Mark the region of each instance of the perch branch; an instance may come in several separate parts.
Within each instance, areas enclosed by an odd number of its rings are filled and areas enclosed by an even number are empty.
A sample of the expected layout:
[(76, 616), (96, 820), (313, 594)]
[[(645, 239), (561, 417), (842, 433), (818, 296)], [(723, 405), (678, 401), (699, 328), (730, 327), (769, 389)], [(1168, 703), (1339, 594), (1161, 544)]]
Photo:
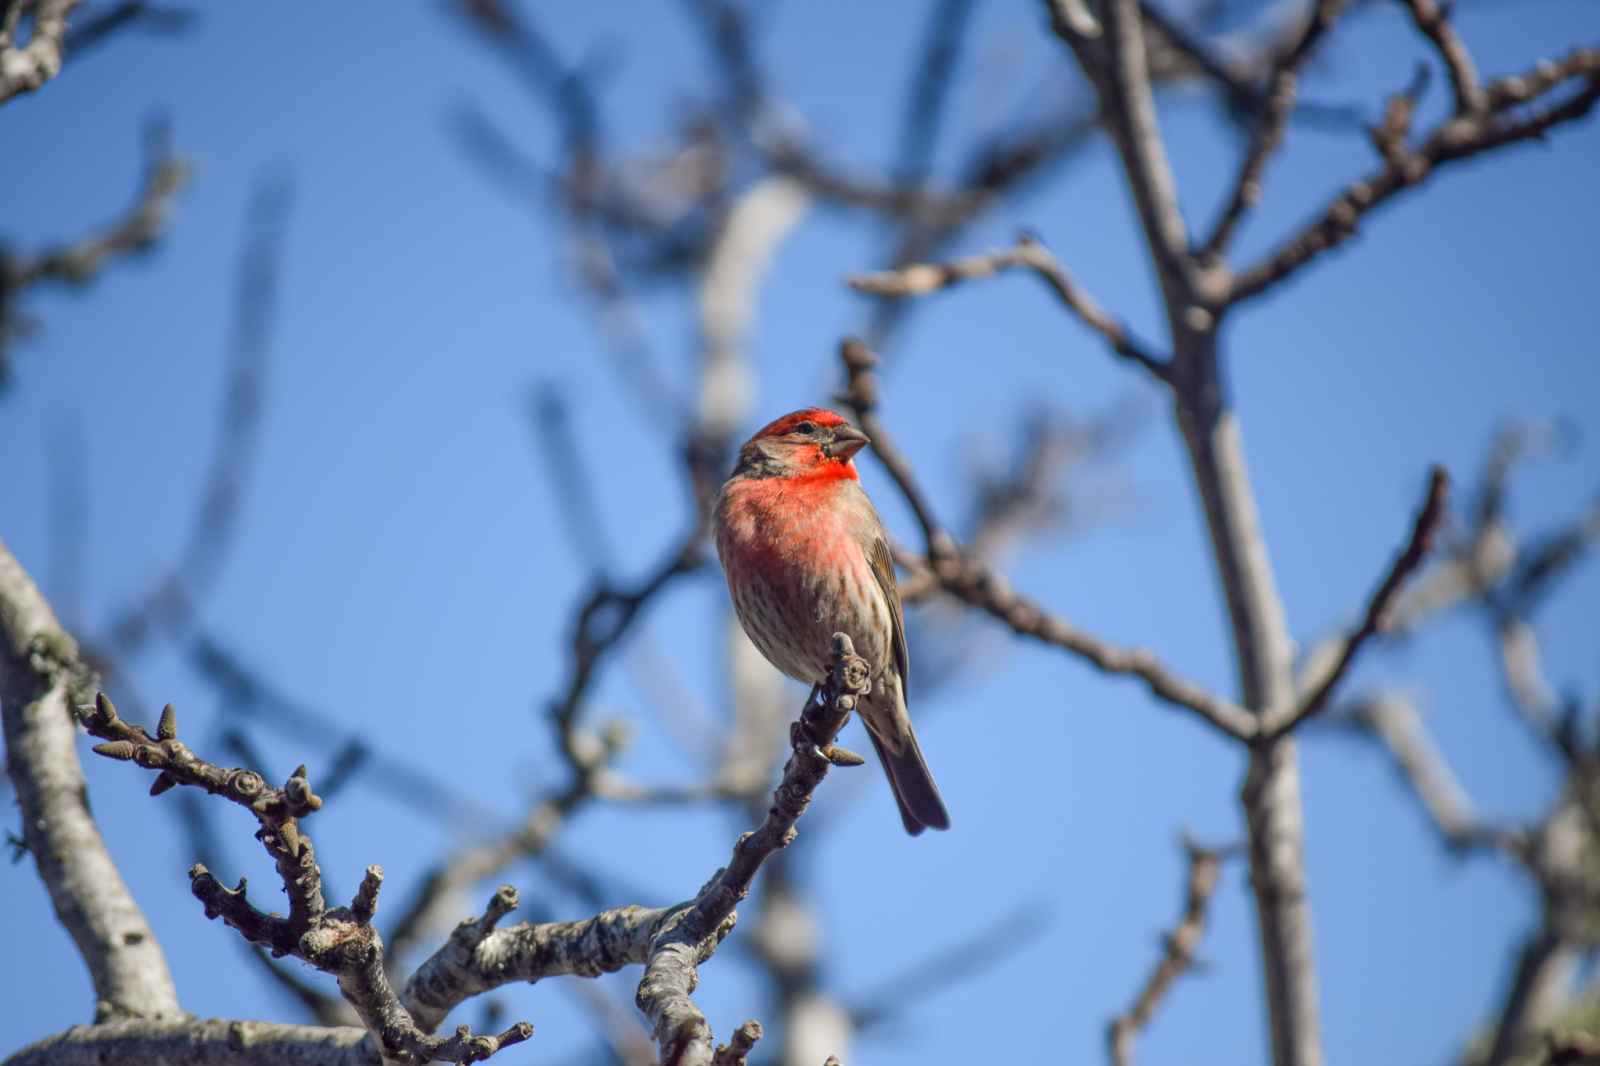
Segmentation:
[(655, 1026), (655, 1036), (665, 1062), (710, 1063), (713, 1055), (709, 1026), (689, 997), (697, 980), (695, 969), (709, 957), (733, 925), (735, 908), (746, 895), (761, 864), (795, 838), (795, 824), (833, 762), (845, 756), (831, 744), (866, 685), (866, 666), (843, 636), (836, 638), (834, 670), (791, 729), (792, 753), (762, 826), (740, 837), (731, 860), (692, 899), (668, 908), (622, 907), (576, 922), (529, 924), (497, 929), (498, 921), (517, 905), (515, 889), (503, 885), (480, 917), (463, 922), (440, 949), (418, 968), (406, 985), (401, 1001), (423, 1029), (435, 1024), (466, 999), (505, 984), (568, 974), (593, 977), (637, 964), (645, 966), (636, 1003)]
[(3, 1061), (3, 1066), (103, 1066), (111, 1062), (157, 1064), (164, 1066), (234, 1066), (246, 1062), (294, 1063), (298, 1066), (373, 1066), (374, 1058), (365, 1030), (357, 1027), (326, 1027), (252, 1021), (216, 1020), (178, 1020), (174, 1021), (125, 1021), (74, 1027), (21, 1049)]
[(869, 686), (867, 663), (856, 655), (849, 636), (835, 633), (832, 669), (826, 682), (816, 689), (800, 719), (791, 726), (792, 752), (761, 826), (739, 838), (729, 863), (702, 888), (693, 901), (674, 909), (654, 938), (635, 1000), (650, 1021), (663, 1063), (672, 1066), (702, 1066), (712, 1060), (711, 1032), (705, 1018), (689, 997), (698, 983), (697, 967), (709, 958), (735, 921), (735, 909), (745, 897), (756, 874), (767, 858), (796, 839), (796, 823), (836, 758), (845, 761), (832, 742)]

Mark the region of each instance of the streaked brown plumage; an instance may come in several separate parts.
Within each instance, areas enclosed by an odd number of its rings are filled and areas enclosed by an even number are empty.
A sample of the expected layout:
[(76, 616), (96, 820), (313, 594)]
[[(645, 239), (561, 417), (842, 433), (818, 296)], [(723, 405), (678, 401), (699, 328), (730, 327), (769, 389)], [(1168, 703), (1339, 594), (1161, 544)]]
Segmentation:
[(906, 830), (914, 835), (926, 828), (948, 829), (949, 817), (921, 753), (907, 709), (906, 688), (909, 667), (901, 608), (891, 557), (881, 522), (860, 484), (852, 458), (868, 439), (833, 411), (811, 408), (790, 413), (764, 427), (742, 447), (736, 468), (720, 492), (715, 511), (716, 542), (736, 612), (751, 641), (782, 673), (809, 684), (824, 680), (829, 667), (832, 633), (845, 632), (871, 668), (874, 686), (857, 708), (891, 783)]

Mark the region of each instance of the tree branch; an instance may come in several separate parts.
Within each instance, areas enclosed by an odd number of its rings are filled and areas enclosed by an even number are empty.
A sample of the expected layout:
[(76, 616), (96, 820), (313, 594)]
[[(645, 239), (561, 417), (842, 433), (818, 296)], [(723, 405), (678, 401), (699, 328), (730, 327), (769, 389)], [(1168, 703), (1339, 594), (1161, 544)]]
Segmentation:
[(711, 1033), (705, 1018), (689, 997), (698, 982), (697, 970), (731, 929), (737, 905), (744, 899), (758, 870), (768, 857), (794, 840), (797, 821), (810, 803), (811, 796), (835, 761), (848, 766), (860, 758), (835, 748), (832, 741), (855, 708), (856, 699), (870, 688), (868, 665), (856, 655), (848, 635), (834, 634), (833, 664), (826, 683), (817, 687), (800, 720), (791, 727), (792, 752), (765, 819), (756, 830), (741, 837), (728, 864), (703, 887), (693, 901), (674, 909), (654, 939), (636, 997), (637, 1004), (651, 1022), (664, 1066), (704, 1066), (712, 1058)]
[(1061, 0), (1047, 0), (1056, 30), (1074, 51), (1083, 69), (1096, 82), (1102, 115), (1118, 146), (1120, 159), (1137, 207), (1143, 231), (1164, 292), (1171, 297), (1183, 292), (1183, 306), (1193, 285), (1187, 226), (1182, 215), (1177, 189), (1161, 135), (1148, 72), (1144, 35), (1138, 0), (1106, 0), (1101, 6), (1106, 29), (1103, 48), (1078, 31), (1062, 33), (1063, 25), (1071, 21), (1060, 16)]
[(746, 895), (761, 864), (795, 838), (795, 825), (833, 761), (848, 763), (851, 755), (832, 745), (866, 683), (866, 663), (855, 656), (847, 637), (836, 637), (834, 670), (791, 728), (792, 752), (761, 827), (741, 837), (728, 866), (718, 872), (693, 899), (668, 908), (623, 907), (580, 921), (495, 928), (497, 921), (517, 905), (515, 889), (503, 885), (480, 918), (461, 923), (445, 945), (419, 967), (406, 986), (401, 1000), (422, 1029), (430, 1029), (464, 1000), (510, 982), (529, 982), (556, 975), (596, 976), (639, 963), (645, 966), (636, 1001), (652, 1023), (665, 1062), (708, 1063), (713, 1054), (709, 1027), (689, 996), (696, 982), (695, 969), (711, 956), (733, 925), (735, 908)]
[(620, 907), (580, 921), (553, 923), (524, 923), (497, 930), (498, 920), (518, 905), (517, 891), (507, 884), (496, 892), (482, 916), (462, 922), (445, 942), (407, 981), (400, 1000), (422, 1029), (430, 1032), (455, 1008), (472, 997), (513, 982), (533, 983), (548, 977), (566, 975), (594, 977), (646, 962), (653, 938), (670, 912), (667, 908)]
[(235, 540), (242, 497), (251, 475), (260, 440), (266, 376), (269, 368), (291, 194), (287, 179), (269, 177), (257, 181), (246, 214), (246, 234), (240, 253), (227, 362), (217, 434), (185, 544), (174, 563), (133, 602), (118, 610), (109, 625), (109, 640), (119, 653), (137, 652), (157, 626), (182, 631), (194, 621), (195, 605), (210, 591)]
[(1116, 354), (1135, 363), (1160, 380), (1170, 372), (1167, 363), (1133, 338), (1123, 323), (1106, 311), (1076, 280), (1040, 240), (1031, 234), (1023, 234), (1013, 247), (941, 263), (915, 263), (893, 270), (847, 276), (846, 283), (855, 291), (878, 296), (900, 298), (918, 296), (947, 288), (965, 281), (989, 277), (1007, 270), (1019, 268), (1030, 270), (1054, 292), (1064, 306), (1108, 342)]
[(367, 1031), (356, 1027), (319, 1027), (269, 1022), (188, 1019), (171, 1021), (125, 1021), (75, 1027), (23, 1048), (4, 1060), (3, 1066), (103, 1066), (111, 1062), (158, 1064), (162, 1066), (238, 1066), (246, 1062), (296, 1063), (300, 1066), (374, 1066), (376, 1057), (367, 1043)]
[(1479, 82), (1471, 55), (1449, 22), (1447, 9), (1432, 0), (1402, 0), (1417, 27), (1432, 43), (1448, 70), (1454, 96), (1456, 116), (1467, 116), (1482, 112), (1487, 106), (1487, 98)]
[(1262, 182), (1267, 163), (1280, 146), (1296, 101), (1300, 72), (1309, 60), (1322, 38), (1332, 28), (1347, 0), (1316, 0), (1294, 45), (1283, 52), (1268, 77), (1265, 99), (1249, 146), (1241, 162), (1226, 204), (1201, 247), (1201, 256), (1209, 258), (1218, 257), (1226, 249), (1245, 214), (1259, 202), (1263, 189)]
[(18, 95), (37, 90), (59, 73), (64, 56), (63, 42), (66, 34), (68, 17), (81, 0), (38, 0), (34, 6), (32, 27), (28, 43), (22, 47), (14, 44), (14, 36), (23, 3), (6, 3), (6, 24), (0, 40), (0, 105)]
[(482, 880), (496, 876), (515, 860), (541, 854), (572, 812), (596, 797), (602, 768), (616, 753), (616, 745), (579, 727), (579, 712), (601, 665), (629, 633), (646, 605), (673, 580), (699, 567), (704, 556), (699, 526), (684, 537), (656, 569), (632, 586), (623, 587), (601, 578), (577, 611), (573, 629), (569, 674), (562, 692), (549, 703), (548, 716), (561, 755), (573, 772), (571, 780), (533, 805), (519, 825), (486, 841), (468, 845), (444, 857), (427, 872), (421, 885), (390, 931), (392, 953), (398, 959), (451, 914), (461, 892)]
[(876, 357), (861, 342), (849, 338), (841, 344), (841, 356), (850, 377), (847, 392), (841, 396), (871, 440), (873, 452), (885, 466), (918, 517), (924, 533), (927, 557), (923, 563), (945, 591), (993, 616), (1017, 632), (1071, 652), (1105, 673), (1129, 674), (1144, 681), (1152, 693), (1168, 703), (1190, 710), (1224, 733), (1241, 740), (1255, 736), (1257, 721), (1248, 711), (1171, 672), (1147, 649), (1122, 649), (1101, 641), (1013, 592), (1003, 578), (961, 552), (953, 538), (939, 523), (892, 438), (877, 416)]
[(57, 918), (71, 935), (88, 969), (95, 993), (97, 1022), (123, 1017), (172, 1018), (182, 1013), (162, 948), (115, 866), (89, 810), (86, 784), (76, 751), (73, 705), (86, 697), (92, 680), (71, 638), (60, 627), (46, 601), (4, 543), (0, 542), (0, 714), (3, 718), (7, 768), (21, 812), (22, 839), (51, 898)]
[(1134, 1041), (1138, 1033), (1147, 1026), (1164, 998), (1178, 979), (1197, 964), (1196, 952), (1204, 932), (1211, 898), (1217, 886), (1223, 862), (1238, 849), (1206, 849), (1186, 839), (1182, 842), (1188, 861), (1183, 911), (1175, 928), (1163, 937), (1164, 953), (1127, 1010), (1109, 1023), (1107, 1030), (1108, 1049), (1112, 1066), (1132, 1066)]
[(28, 323), (17, 303), (24, 291), (36, 285), (48, 283), (80, 288), (94, 280), (114, 256), (133, 256), (149, 250), (163, 234), (175, 199), (190, 177), (189, 163), (172, 153), (164, 129), (157, 124), (148, 135), (150, 145), (142, 185), (133, 207), (117, 221), (76, 241), (45, 248), (33, 254), (14, 253), (0, 245), (0, 385), (8, 374), (6, 351), (11, 341), (27, 332)]
[(1367, 697), (1352, 707), (1348, 720), (1380, 741), (1393, 760), (1398, 773), (1430, 819), (1447, 847), (1452, 851), (1495, 850), (1524, 862), (1528, 853), (1526, 834), (1484, 823), (1451, 767), (1429, 736), (1413, 703), (1399, 696), (1390, 694)]
[(1348, 672), (1364, 644), (1373, 636), (1386, 628), (1391, 610), (1405, 581), (1421, 565), (1443, 520), (1448, 486), (1448, 475), (1442, 467), (1436, 466), (1431, 470), (1424, 500), (1415, 518), (1406, 544), (1394, 560), (1370, 598), (1360, 624), (1340, 641), (1337, 651), (1327, 657), (1327, 666), (1304, 685), (1297, 704), (1270, 710), (1261, 717), (1260, 728), (1264, 735), (1275, 736), (1287, 733), (1320, 711)]
[(464, 1025), (449, 1037), (435, 1037), (418, 1026), (388, 982), (382, 940), (372, 924), (383, 879), (381, 867), (370, 866), (349, 907), (328, 908), (324, 902), (321, 873), (310, 838), (301, 831), (298, 819), (320, 808), (322, 801), (311, 789), (302, 765), (281, 788), (272, 788), (252, 769), (224, 769), (199, 757), (177, 738), (176, 714), (169, 703), (154, 734), (122, 720), (103, 693), (82, 720), (89, 733), (106, 741), (94, 749), (100, 754), (159, 772), (150, 791), (155, 795), (181, 784), (218, 794), (251, 811), (260, 825), (256, 836), (273, 860), (290, 903), (287, 918), (262, 911), (249, 902), (245, 880), (228, 890), (201, 863), (189, 869), (192, 893), (203, 902), (207, 918), (220, 917), (252, 943), (263, 945), (278, 956), (292, 955), (333, 976), (386, 1057), (412, 1061), (477, 1062), (532, 1036), (532, 1026), (520, 1022), (496, 1036), (475, 1035)]
[[(1437, 168), (1512, 144), (1541, 139), (1550, 129), (1585, 117), (1600, 99), (1600, 48), (1579, 48), (1561, 60), (1541, 63), (1525, 74), (1501, 79), (1486, 86), (1487, 110), (1441, 121), (1415, 150), (1398, 145), (1381, 168), (1346, 187), (1321, 214), (1257, 264), (1238, 273), (1224, 302), (1231, 305), (1257, 297), (1354, 235), (1363, 217), (1395, 196), (1424, 182)], [(1531, 109), (1518, 117), (1507, 114), (1515, 108), (1541, 100), (1556, 88), (1581, 80), (1583, 86), (1560, 103)]]

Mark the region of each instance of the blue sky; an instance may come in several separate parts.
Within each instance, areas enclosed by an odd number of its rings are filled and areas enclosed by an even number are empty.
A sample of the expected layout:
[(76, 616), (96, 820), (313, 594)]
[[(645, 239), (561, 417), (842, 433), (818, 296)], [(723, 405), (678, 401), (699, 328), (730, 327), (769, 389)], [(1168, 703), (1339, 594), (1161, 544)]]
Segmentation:
[[(14, 387), (0, 402), (0, 535), (50, 590), (54, 460), (81, 434), (89, 505), (84, 629), (101, 629), (180, 552), (215, 436), (239, 246), (252, 187), (265, 172), (294, 182), (262, 441), (236, 544), (202, 612), (203, 625), (295, 697), (325, 709), (384, 753), (433, 766), (504, 818), (560, 774), (537, 710), (560, 683), (570, 611), (589, 576), (567, 543), (525, 421), (529, 389), (549, 384), (568, 397), (622, 574), (642, 574), (674, 543), (685, 520), (675, 452), (623, 396), (563, 263), (561, 234), (537, 195), (518, 202), (464, 159), (449, 119), (465, 103), (494, 114), (535, 158), (554, 163), (558, 131), (439, 5), (333, 5), (308, 24), (266, 4), (208, 8), (185, 37), (128, 36), (69, 64), (57, 82), (0, 110), (11, 165), (0, 169), (3, 238), (27, 249), (115, 215), (137, 185), (141, 123), (162, 111), (197, 171), (157, 252), (109, 271), (85, 292), (27, 297), (43, 330), (16, 350)], [(1594, 299), (1600, 139), (1592, 124), (1449, 173), (1370, 220), (1357, 241), (1228, 324), (1229, 365), (1266, 533), (1296, 638), (1306, 642), (1351, 619), (1403, 534), (1431, 461), (1470, 481), (1496, 427), (1511, 419), (1564, 418), (1577, 430), (1570, 454), (1532, 466), (1515, 487), (1513, 520), (1531, 530), (1576, 512), (1600, 482), (1600, 307)], [(851, 1063), (1100, 1060), (1103, 1022), (1127, 1003), (1179, 906), (1181, 828), (1211, 842), (1237, 839), (1240, 755), (1182, 716), (1056, 652), (1019, 644), (930, 698), (921, 732), (957, 829), (907, 840), (881, 784), (824, 790), (825, 836), (809, 853), (830, 986), (848, 1000), (1023, 902), (1047, 902), (1046, 929), (981, 978), (911, 1006)], [(1148, 645), (1185, 674), (1225, 690), (1233, 677), (1220, 605), (1184, 457), (1158, 394), (1020, 276), (929, 297), (898, 336), (883, 412), (944, 514), (961, 512), (967, 457), (1042, 402), (1085, 415), (1131, 396), (1149, 423), (1113, 469), (1135, 503), (1085, 535), (1030, 547), (1009, 564), (1013, 583), (1107, 640)], [(1536, 903), (1526, 883), (1494, 860), (1449, 858), (1375, 750), (1323, 733), (1303, 745), (1310, 887), (1330, 1062), (1442, 1062), (1493, 1005)], [(779, 5), (762, 22), (767, 73), (834, 158), (887, 167), (923, 7), (903, 3)], [(1530, 816), (1551, 798), (1552, 765), (1504, 709), (1484, 634), (1461, 619), (1362, 663), (1356, 683), (1404, 685), (1486, 814)], [(208, 1016), (295, 1017), (187, 893), (185, 839), (129, 766), (90, 764), (94, 809), (170, 957), (186, 1007)], [(783, 248), (760, 297), (757, 423), (832, 392), (837, 338), (861, 327), (867, 308), (839, 279), (880, 264), (882, 231), (854, 216), (816, 210)], [(677, 6), (541, 4), (543, 25), (561, 54), (607, 70), (602, 100), (615, 144), (641, 150), (714, 87)], [(961, 250), (988, 248), (1029, 226), (1144, 337), (1161, 335), (1150, 278), (1114, 162), (1102, 144), (972, 230)], [(1204, 974), (1183, 981), (1140, 1046), (1149, 1062), (1265, 1062), (1253, 922), (1242, 869), (1230, 866), (1215, 901)], [(28, 965), (0, 969), (0, 1049), (88, 1019), (89, 984), (27, 863), (0, 868), (3, 938)], [(690, 895), (724, 858), (737, 830), (724, 815), (595, 811), (573, 825), (564, 847), (658, 903)], [(959, 143), (1055, 87), (1063, 59), (1032, 3), (980, 3), (946, 141)], [(402, 887), (457, 833), (397, 808), (372, 787), (352, 787), (308, 826), (333, 885), (348, 893), (373, 861)], [(1247, 261), (1373, 161), (1364, 138), (1297, 127), (1241, 243)], [(1513, 3), (1463, 2), (1458, 25), (1490, 76), (1600, 36), (1600, 9), (1572, 0)], [(1379, 7), (1341, 33), (1305, 93), (1375, 108), (1424, 55), (1400, 11)], [(645, 630), (707, 706), (721, 707), (720, 577), (707, 571), (652, 607)], [(1191, 218), (1208, 219), (1238, 145), (1208, 107), (1179, 94), (1162, 114)], [(1600, 570), (1591, 560), (1540, 616), (1550, 674), (1562, 688), (1600, 692), (1593, 622)], [(615, 669), (595, 691), (593, 713), (635, 723), (629, 773), (655, 781), (692, 774), (646, 695)], [(586, 1015), (557, 981), (503, 997), (540, 1032), (506, 1061), (560, 1061), (583, 1046)], [(137, 660), (133, 682), (144, 699), (176, 702), (193, 737), (214, 735), (224, 711), (178, 652), (159, 647)], [(705, 967), (699, 999), (719, 1035), (762, 1010), (758, 986), (732, 949)], [(661, 297), (646, 306), (652, 339), (674, 381), (689, 382), (696, 352), (689, 307)], [(242, 812), (227, 810), (232, 877), (272, 880)], [(530, 911), (580, 918), (579, 904), (519, 869)], [(862, 474), (891, 527), (910, 538), (915, 525), (870, 460)], [(258, 730), (275, 770), (328, 757)]]

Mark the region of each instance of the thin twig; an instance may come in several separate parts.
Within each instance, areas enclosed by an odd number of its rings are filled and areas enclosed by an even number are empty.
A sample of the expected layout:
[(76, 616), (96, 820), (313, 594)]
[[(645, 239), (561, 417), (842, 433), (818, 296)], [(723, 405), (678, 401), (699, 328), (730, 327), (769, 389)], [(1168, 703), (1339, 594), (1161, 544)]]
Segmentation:
[(1217, 257), (1226, 249), (1243, 217), (1261, 198), (1263, 177), (1268, 162), (1281, 144), (1289, 117), (1295, 106), (1300, 72), (1309, 60), (1323, 36), (1331, 29), (1346, 0), (1317, 0), (1307, 16), (1307, 21), (1295, 43), (1280, 56), (1268, 79), (1265, 100), (1249, 146), (1242, 160), (1224, 208), (1201, 247), (1201, 257)]
[(164, 233), (178, 195), (190, 177), (189, 163), (172, 152), (164, 126), (154, 123), (148, 134), (147, 157), (141, 187), (132, 208), (112, 223), (77, 240), (47, 247), (33, 254), (12, 253), (0, 245), (0, 386), (8, 374), (7, 350), (11, 341), (27, 333), (29, 324), (18, 304), (24, 292), (37, 285), (55, 285), (78, 289), (94, 281), (111, 261), (119, 257), (130, 258), (150, 250)]
[(1005, 580), (985, 565), (965, 555), (934, 514), (893, 439), (877, 417), (876, 357), (856, 339), (843, 341), (840, 352), (849, 376), (848, 390), (842, 397), (872, 441), (872, 449), (911, 506), (923, 530), (928, 558), (917, 561), (933, 575), (945, 591), (990, 614), (1019, 634), (1038, 639), (1080, 657), (1103, 672), (1139, 677), (1162, 700), (1190, 711), (1232, 738), (1243, 740), (1256, 735), (1257, 718), (1239, 706), (1168, 670), (1150, 651), (1141, 648), (1123, 649), (1097, 639), (1014, 592)]
[(1202, 847), (1187, 839), (1182, 842), (1188, 861), (1183, 908), (1177, 925), (1163, 937), (1164, 953), (1126, 1011), (1113, 1019), (1107, 1027), (1108, 1049), (1113, 1066), (1132, 1066), (1134, 1039), (1147, 1026), (1174, 983), (1197, 964), (1197, 950), (1205, 930), (1210, 902), (1218, 883), (1223, 862), (1240, 849), (1210, 849)]
[[(1363, 217), (1403, 192), (1420, 185), (1438, 168), (1511, 144), (1542, 139), (1553, 128), (1585, 117), (1600, 99), (1600, 48), (1581, 48), (1556, 63), (1542, 63), (1525, 74), (1501, 79), (1485, 87), (1489, 109), (1468, 117), (1453, 117), (1438, 124), (1417, 148), (1404, 150), (1386, 159), (1384, 167), (1347, 186), (1324, 211), (1256, 264), (1236, 274), (1224, 303), (1232, 305), (1260, 296), (1354, 235)], [(1537, 102), (1558, 87), (1581, 79), (1582, 87), (1560, 102), (1517, 115), (1509, 114), (1512, 108)]]
[(1165, 379), (1170, 371), (1166, 361), (1152, 354), (1147, 347), (1133, 339), (1127, 328), (1082, 288), (1062, 264), (1037, 237), (1024, 233), (1013, 247), (940, 263), (915, 263), (897, 269), (849, 276), (845, 281), (853, 290), (873, 295), (898, 298), (925, 295), (966, 281), (989, 277), (1009, 269), (1022, 268), (1032, 271), (1055, 293), (1065, 307), (1108, 342), (1116, 354), (1134, 362), (1159, 379)]
[(1260, 728), (1262, 737), (1275, 737), (1289, 732), (1322, 709), (1345, 676), (1365, 643), (1386, 626), (1390, 611), (1405, 581), (1421, 565), (1443, 520), (1449, 479), (1443, 467), (1435, 466), (1430, 472), (1426, 494), (1415, 518), (1407, 541), (1371, 595), (1360, 624), (1343, 639), (1336, 654), (1329, 657), (1329, 665), (1315, 681), (1303, 687), (1297, 704), (1267, 712), (1262, 717)]
[(189, 869), (192, 893), (204, 904), (207, 918), (220, 917), (253, 944), (262, 945), (278, 956), (290, 955), (338, 978), (340, 988), (386, 1056), (413, 1061), (477, 1062), (532, 1036), (532, 1027), (523, 1021), (494, 1036), (475, 1035), (464, 1025), (449, 1037), (435, 1037), (418, 1026), (388, 981), (382, 940), (372, 924), (383, 879), (381, 867), (370, 866), (349, 907), (329, 908), (324, 901), (321, 873), (310, 838), (300, 829), (300, 819), (320, 808), (322, 801), (312, 790), (302, 765), (280, 789), (269, 786), (253, 769), (226, 769), (197, 756), (179, 740), (176, 713), (168, 704), (154, 734), (123, 720), (102, 692), (79, 720), (91, 734), (104, 740), (95, 752), (158, 772), (150, 790), (153, 796), (181, 784), (221, 796), (251, 811), (260, 825), (256, 836), (273, 860), (290, 905), (287, 918), (260, 910), (247, 900), (245, 880), (232, 889), (225, 888), (202, 863)]
[(259, 179), (246, 212), (247, 233), (239, 254), (226, 377), (220, 406), (216, 443), (211, 452), (198, 504), (183, 547), (173, 565), (133, 602), (119, 611), (110, 626), (110, 641), (118, 652), (135, 653), (158, 626), (182, 632), (195, 620), (194, 608), (213, 586), (237, 537), (241, 502), (259, 451), (267, 374), (270, 363), (292, 189), (282, 174)]

